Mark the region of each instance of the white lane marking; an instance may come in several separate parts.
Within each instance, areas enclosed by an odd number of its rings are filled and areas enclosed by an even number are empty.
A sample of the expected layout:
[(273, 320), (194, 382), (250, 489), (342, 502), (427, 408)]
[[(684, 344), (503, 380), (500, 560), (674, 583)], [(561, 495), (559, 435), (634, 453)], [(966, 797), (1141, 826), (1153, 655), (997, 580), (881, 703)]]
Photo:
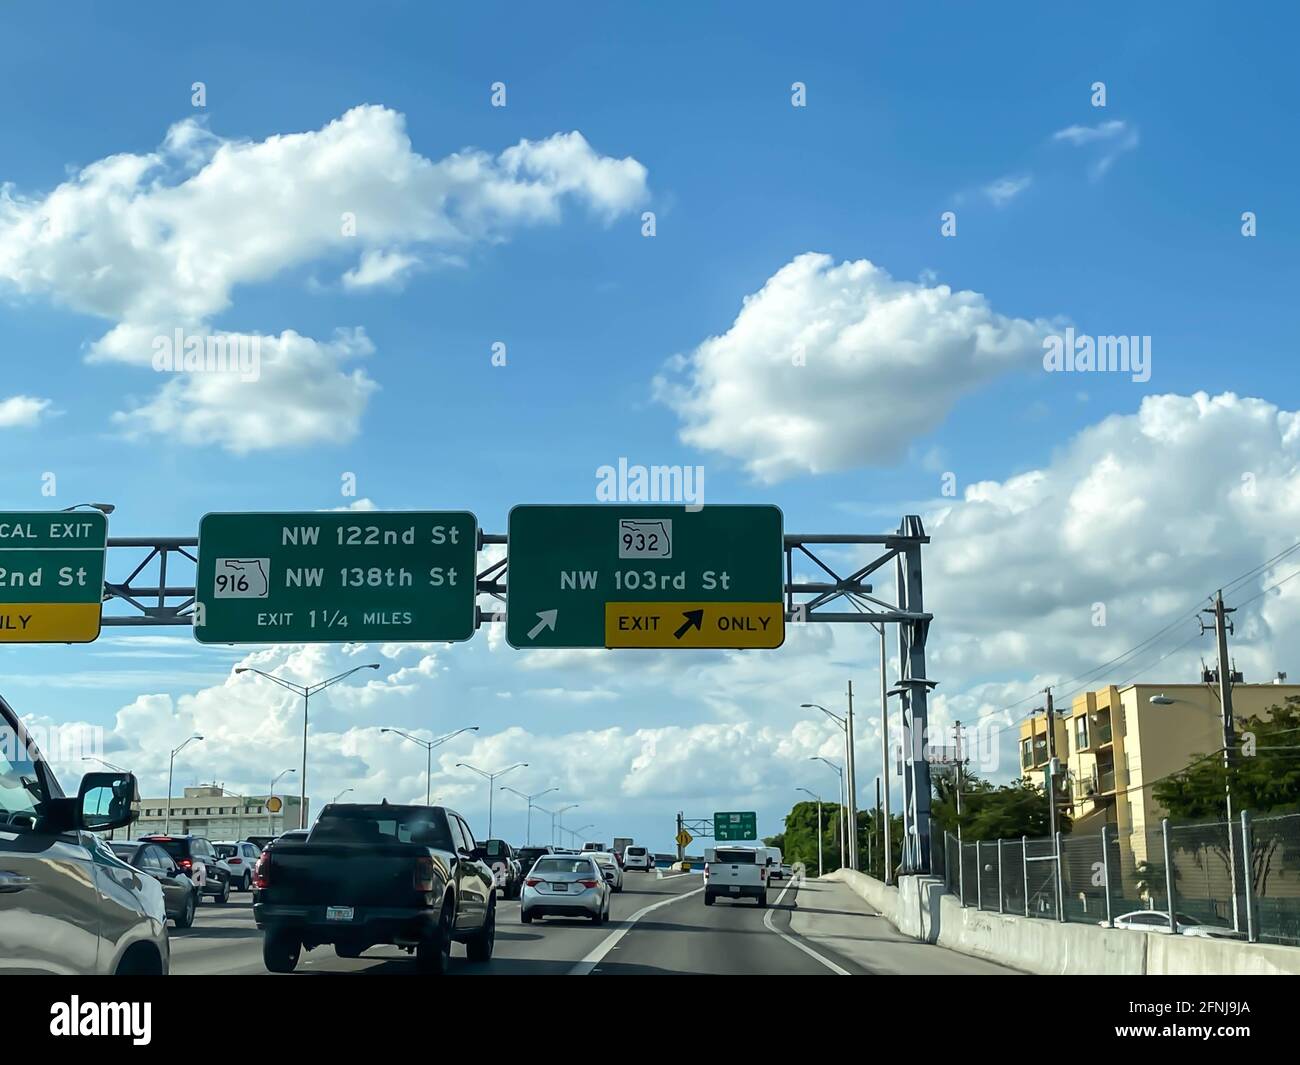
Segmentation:
[(660, 908), (701, 893), (705, 889), (701, 887), (691, 891), (673, 895), (669, 898), (649, 905), (636, 912), (607, 937), (570, 970), (569, 975), (588, 975), (621, 940), (641, 918)]
[[(769, 909), (764, 913), (763, 924), (768, 930), (773, 932), (789, 943), (824, 965), (838, 975), (852, 975), (848, 971), (829, 959), (825, 957), (795, 937), (776, 928), (773, 923), (774, 910)], [(776, 901), (776, 906), (780, 906), (781, 902), (790, 888), (794, 886), (793, 880), (784, 886)]]

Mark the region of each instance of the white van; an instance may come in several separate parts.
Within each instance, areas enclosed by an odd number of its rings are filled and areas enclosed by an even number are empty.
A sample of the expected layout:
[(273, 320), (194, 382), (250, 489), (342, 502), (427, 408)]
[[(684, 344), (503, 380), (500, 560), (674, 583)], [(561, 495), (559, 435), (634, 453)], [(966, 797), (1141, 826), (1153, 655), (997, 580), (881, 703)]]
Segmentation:
[(785, 876), (781, 849), (774, 847), (766, 847), (762, 849), (765, 855), (768, 869), (768, 880), (781, 879)]
[(704, 903), (711, 906), (718, 897), (741, 898), (753, 898), (761, 909), (767, 906), (767, 885), (769, 873), (768, 856), (765, 848), (734, 846), (721, 846), (705, 850), (704, 879)]

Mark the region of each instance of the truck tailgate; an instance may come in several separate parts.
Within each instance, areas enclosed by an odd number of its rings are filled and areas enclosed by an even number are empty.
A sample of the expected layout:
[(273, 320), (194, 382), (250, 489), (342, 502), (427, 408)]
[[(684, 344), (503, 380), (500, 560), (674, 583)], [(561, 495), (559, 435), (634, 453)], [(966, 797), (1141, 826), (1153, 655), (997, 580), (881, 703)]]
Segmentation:
[(414, 876), (417, 858), (428, 857), (428, 850), (415, 845), (397, 844), (384, 847), (323, 843), (273, 847), (269, 855), (269, 887), (263, 894), (264, 901), (271, 904), (379, 906), (388, 907), (422, 904), (423, 896), (414, 887)]

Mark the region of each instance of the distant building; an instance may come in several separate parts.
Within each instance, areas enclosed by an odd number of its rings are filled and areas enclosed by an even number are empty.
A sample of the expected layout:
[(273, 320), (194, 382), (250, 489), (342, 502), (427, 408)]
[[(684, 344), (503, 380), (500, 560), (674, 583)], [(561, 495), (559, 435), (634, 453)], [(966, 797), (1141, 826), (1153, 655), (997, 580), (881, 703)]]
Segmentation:
[(139, 819), (126, 830), (136, 836), (163, 833), (200, 835), (212, 840), (238, 839), (251, 835), (278, 835), (287, 830), (299, 828), (300, 801), (298, 795), (277, 795), (283, 805), (277, 813), (267, 810), (268, 795), (241, 796), (227, 792), (219, 784), (184, 788), (182, 796), (172, 796), (169, 828), (167, 814), (168, 802), (167, 798), (146, 798), (139, 801)]
[[(1105, 823), (1122, 840), (1132, 836), (1132, 850), (1142, 857), (1150, 834), (1159, 832), (1161, 821), (1168, 813), (1154, 798), (1154, 783), (1188, 767), (1199, 756), (1222, 750), (1223, 744), (1218, 684), (1212, 680), (1196, 684), (1138, 684), (1111, 686), (1077, 695), (1069, 708), (1061, 707), (1056, 715), (1055, 750), (1064, 779), (1058, 778), (1059, 805), (1073, 820), (1073, 834), (1097, 833)], [(1236, 683), (1232, 684), (1233, 717), (1267, 716), (1273, 707), (1283, 705), (1289, 696), (1300, 696), (1300, 685), (1280, 683)], [(1020, 726), (1021, 773), (1042, 788), (1048, 756), (1045, 714), (1035, 714)]]

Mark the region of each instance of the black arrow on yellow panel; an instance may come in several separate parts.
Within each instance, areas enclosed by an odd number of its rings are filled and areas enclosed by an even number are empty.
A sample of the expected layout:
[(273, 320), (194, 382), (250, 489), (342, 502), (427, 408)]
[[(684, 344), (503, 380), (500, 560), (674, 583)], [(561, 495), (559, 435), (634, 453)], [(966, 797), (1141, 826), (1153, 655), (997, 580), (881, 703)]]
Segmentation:
[(692, 628), (698, 630), (702, 630), (702, 626), (704, 611), (702, 608), (683, 612), (683, 616), (686, 620), (674, 633), (674, 637), (679, 640)]

